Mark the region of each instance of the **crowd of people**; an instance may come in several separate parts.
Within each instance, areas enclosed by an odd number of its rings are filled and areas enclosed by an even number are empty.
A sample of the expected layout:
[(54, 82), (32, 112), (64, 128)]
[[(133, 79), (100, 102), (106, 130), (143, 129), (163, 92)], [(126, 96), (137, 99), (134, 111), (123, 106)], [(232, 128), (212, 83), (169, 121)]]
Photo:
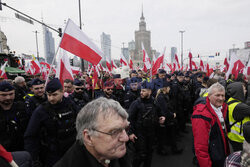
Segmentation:
[[(236, 79), (233, 74), (225, 81), (225, 73), (216, 70), (209, 78), (204, 72), (197, 70), (183, 72), (179, 71), (168, 73), (160, 68), (157, 75), (153, 76), (140, 70), (131, 70), (128, 78), (123, 78), (118, 74), (102, 73), (95, 82), (93, 74), (89, 75), (85, 72), (80, 75), (75, 75), (74, 80), (66, 79), (62, 84), (58, 78), (50, 76), (49, 81), (46, 85), (40, 74), (30, 77), (18, 76), (13, 80), (0, 79), (0, 127), (1, 131), (0, 140), (0, 166), (17, 165), (23, 167), (48, 167), (52, 166), (59, 167), (84, 166), (127, 167), (150, 167), (154, 148), (158, 154), (165, 156), (170, 153), (168, 147), (172, 154), (182, 154), (183, 150), (179, 143), (184, 140), (184, 134), (189, 133), (187, 124), (192, 125), (193, 139), (193, 164), (202, 167), (219, 167), (224, 166), (233, 167), (237, 165), (247, 167), (250, 163), (249, 149), (250, 135), (249, 125), (250, 117), (250, 81), (240, 73)], [(231, 151), (236, 153), (230, 155), (230, 145)]]

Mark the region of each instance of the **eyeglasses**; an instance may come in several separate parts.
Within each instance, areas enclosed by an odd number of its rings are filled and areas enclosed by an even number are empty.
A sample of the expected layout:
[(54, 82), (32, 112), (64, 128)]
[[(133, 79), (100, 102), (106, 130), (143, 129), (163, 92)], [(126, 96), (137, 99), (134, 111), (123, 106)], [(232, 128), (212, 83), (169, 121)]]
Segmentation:
[(107, 87), (107, 91), (113, 90), (114, 89), (108, 88)]
[(84, 90), (84, 88), (74, 88), (77, 90)]
[(124, 127), (126, 128), (121, 128), (115, 129), (110, 132), (106, 132), (100, 131), (96, 129), (93, 129), (93, 130), (103, 134), (109, 135), (113, 138), (121, 137), (119, 136), (123, 133), (124, 129), (126, 133), (128, 132), (129, 128), (129, 126)]

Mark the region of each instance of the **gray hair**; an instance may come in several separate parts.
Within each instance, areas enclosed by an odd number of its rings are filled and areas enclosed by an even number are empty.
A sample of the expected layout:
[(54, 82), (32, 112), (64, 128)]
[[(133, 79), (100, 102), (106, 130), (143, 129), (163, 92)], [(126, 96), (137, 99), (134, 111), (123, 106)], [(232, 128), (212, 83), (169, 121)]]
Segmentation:
[(95, 134), (93, 130), (97, 128), (98, 124), (97, 119), (99, 114), (103, 114), (101, 115), (105, 118), (104, 119), (114, 114), (118, 114), (121, 118), (126, 119), (128, 118), (128, 115), (126, 111), (121, 106), (117, 101), (110, 99), (109, 99), (103, 97), (99, 97), (101, 98), (96, 99), (84, 106), (78, 114), (76, 120), (76, 128), (77, 134), (76, 139), (80, 141), (82, 143), (84, 143), (84, 141), (82, 133), (84, 129), (88, 129), (91, 135)]
[(250, 151), (250, 144), (246, 141), (244, 141), (243, 144), (243, 149), (241, 155), (241, 166), (244, 167), (249, 167), (250, 163), (250, 155), (249, 157)]
[(220, 92), (222, 91), (226, 92), (225, 91), (224, 85), (223, 87), (219, 82), (217, 82), (215, 83), (208, 88), (208, 93), (209, 95), (213, 94), (215, 89)]
[(14, 81), (14, 83), (19, 84), (25, 81), (24, 77), (20, 76), (17, 76)]

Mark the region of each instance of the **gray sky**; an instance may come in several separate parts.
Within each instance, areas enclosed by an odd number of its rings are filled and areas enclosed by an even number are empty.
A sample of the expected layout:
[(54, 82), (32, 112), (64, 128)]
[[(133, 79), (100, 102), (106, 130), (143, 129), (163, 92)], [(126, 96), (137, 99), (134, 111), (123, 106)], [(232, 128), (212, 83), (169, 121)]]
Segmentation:
[[(139, 29), (139, 21), (141, 14), (142, 2), (143, 4), (144, 14), (147, 25), (147, 29), (151, 31), (151, 44), (153, 48), (161, 52), (166, 45), (166, 55), (170, 56), (170, 49), (173, 45), (178, 48), (178, 53), (180, 53), (180, 35), (179, 30), (185, 30), (184, 37), (184, 59), (190, 49), (195, 57), (199, 53), (201, 56), (212, 55), (219, 51), (223, 59), (230, 48), (235, 44), (235, 47), (244, 48), (244, 42), (250, 40), (250, 22), (249, 20), (250, 12), (249, 8), (250, 4), (250, 0), (81, 0), (82, 12), (83, 31), (100, 47), (100, 36), (103, 31), (111, 35), (112, 46), (111, 50), (113, 59), (119, 57), (122, 42), (126, 43), (134, 39), (134, 31)], [(2, 0), (2, 1), (15, 8), (38, 19), (42, 17), (45, 23), (52, 24), (52, 26), (58, 26), (63, 27), (64, 21), (70, 18), (77, 24), (79, 24), (78, 11), (78, 0)], [(36, 30), (40, 32), (38, 35), (39, 41), (39, 52), (42, 57), (43, 53), (43, 44), (42, 29), (39, 24), (32, 25), (18, 20), (14, 18), (14, 11), (3, 6), (3, 10), (0, 13), (0, 25), (1, 29), (6, 35), (8, 40), (8, 44), (11, 50), (15, 50), (18, 53), (36, 54), (35, 34), (31, 32)], [(60, 39), (56, 33), (52, 33), (56, 41), (55, 47), (57, 48)], [(7, 16), (7, 19), (2, 18)]]

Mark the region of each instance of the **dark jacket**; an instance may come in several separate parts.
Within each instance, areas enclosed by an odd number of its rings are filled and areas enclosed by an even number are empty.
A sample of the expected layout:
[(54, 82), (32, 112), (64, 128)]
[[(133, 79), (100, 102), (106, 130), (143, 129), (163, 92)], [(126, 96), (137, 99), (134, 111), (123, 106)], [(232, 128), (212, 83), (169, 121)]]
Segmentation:
[[(194, 139), (194, 143), (195, 153), (200, 167), (223, 167), (225, 159), (229, 154), (230, 152), (227, 139), (225, 134), (223, 130), (219, 119), (217, 115), (211, 106), (208, 98), (206, 98), (206, 103), (204, 104), (201, 103), (194, 106), (194, 111), (192, 117), (192, 127)], [(222, 109), (223, 116), (225, 119), (227, 110), (227, 106), (224, 102)]]
[[(240, 121), (244, 119), (245, 117), (250, 116), (250, 106), (249, 106), (243, 102), (245, 102), (245, 98), (243, 90), (242, 83), (240, 82), (235, 82), (228, 85), (227, 90), (227, 92), (228, 96), (240, 101), (241, 103), (237, 104), (235, 108), (234, 109), (233, 113), (233, 117), (236, 121)], [(249, 94), (249, 91), (248, 92)]]
[[(74, 144), (65, 154), (54, 166), (55, 167), (103, 167), (103, 165), (98, 162), (95, 157), (90, 154), (87, 150), (85, 146), (79, 143), (81, 142), (77, 141)], [(125, 155), (125, 156), (119, 159), (111, 160), (110, 165), (110, 167), (131, 167), (131, 165), (128, 160), (127, 155)]]
[(57, 104), (52, 105), (47, 101), (39, 106), (33, 113), (30, 120), (24, 136), (25, 148), (31, 155), (34, 160), (38, 160), (40, 151), (42, 150), (46, 152), (42, 154), (47, 158), (44, 161), (45, 164), (50, 165), (55, 163), (66, 151), (75, 141), (75, 137), (76, 133), (75, 128), (75, 121), (77, 113), (77, 108), (70, 98), (63, 97), (63, 101)]

